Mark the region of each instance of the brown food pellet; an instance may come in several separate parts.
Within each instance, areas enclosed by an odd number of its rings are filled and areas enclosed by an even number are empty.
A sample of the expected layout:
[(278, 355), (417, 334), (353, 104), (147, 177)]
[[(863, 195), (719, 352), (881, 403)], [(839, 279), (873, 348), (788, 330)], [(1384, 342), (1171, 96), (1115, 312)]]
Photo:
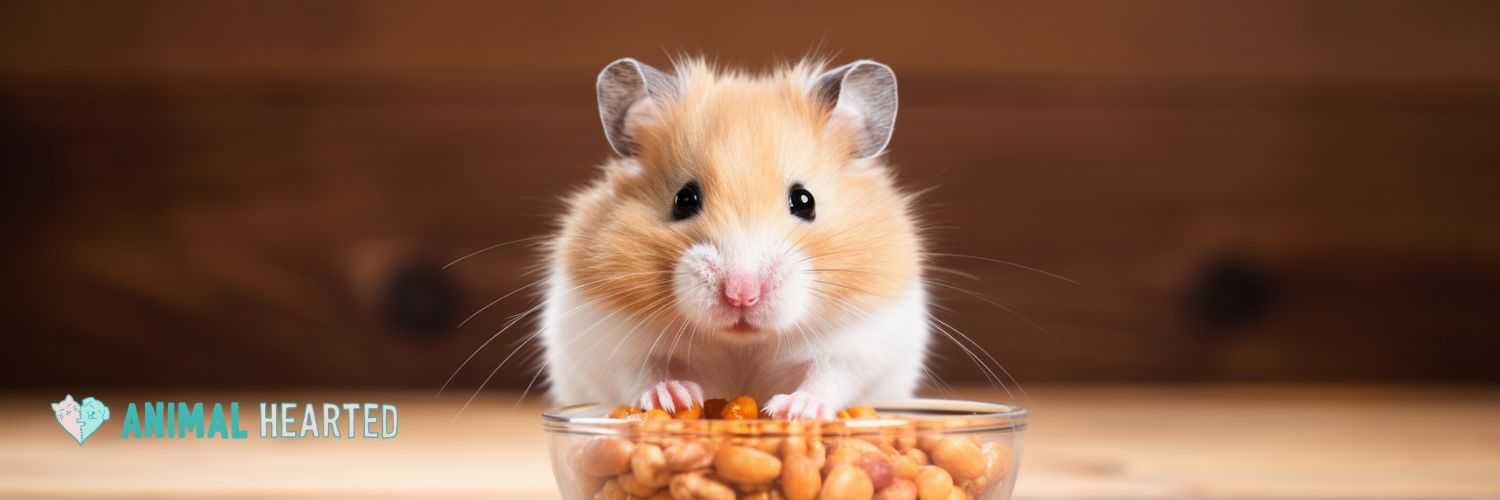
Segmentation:
[(909, 457), (913, 459), (917, 465), (921, 466), (930, 465), (931, 463), (927, 454), (919, 449), (913, 448), (906, 451), (903, 456)]
[[(956, 424), (953, 420), (920, 419), (874, 433), (819, 432), (826, 423), (770, 422), (707, 422), (702, 420), (748, 420), (768, 418), (750, 396), (739, 396), (731, 400), (715, 399), (672, 413), (659, 409), (647, 410), (623, 404), (609, 410), (607, 417), (636, 421), (627, 437), (602, 436), (581, 440), (568, 453), (568, 461), (577, 471), (567, 485), (568, 498), (591, 498), (597, 500), (745, 500), (970, 500), (982, 498), (1007, 481), (1012, 457), (1007, 442), (983, 442), (977, 437), (946, 434)], [(881, 418), (872, 406), (852, 406), (838, 412), (839, 418), (851, 420)]]
[(714, 461), (714, 465), (718, 475), (734, 483), (748, 486), (768, 483), (780, 475), (783, 462), (773, 455), (751, 447), (736, 445), (729, 445), (721, 448), (718, 452)]
[(612, 411), (607, 414), (607, 418), (614, 418), (618, 419), (622, 418), (626, 418), (632, 415), (642, 414), (642, 409), (638, 407), (634, 407), (627, 405), (617, 405)]
[(728, 403), (727, 399), (717, 398), (704, 401), (702, 408), (703, 408), (703, 415), (707, 418), (717, 419), (718, 418), (722, 418), (722, 413), (725, 407)]
[(714, 458), (713, 451), (708, 444), (698, 440), (681, 440), (667, 447), (664, 451), (664, 456), (669, 469), (675, 472), (687, 472), (696, 471), (708, 468)]
[(592, 439), (586, 443), (579, 457), (580, 462), (579, 466), (586, 472), (597, 477), (606, 477), (613, 476), (626, 472), (630, 466), (630, 458), (634, 451), (634, 444), (626, 439), (614, 437), (603, 437)]
[(612, 479), (606, 482), (596, 498), (603, 500), (627, 500), (627, 492), (624, 491), (618, 481)]
[(877, 416), (875, 409), (870, 406), (853, 406), (846, 409), (846, 411), (850, 418), (856, 419), (867, 418), (876, 418)]
[(850, 465), (857, 464), (861, 456), (859, 451), (850, 447), (838, 447), (831, 450), (826, 456), (825, 462), (821, 468), (824, 475), (830, 473), (833, 468), (840, 465)]
[(932, 449), (931, 458), (934, 464), (949, 471), (953, 478), (957, 480), (965, 480), (977, 478), (984, 474), (986, 466), (980, 447), (974, 442), (961, 437), (948, 437), (937, 442)]
[(869, 477), (859, 468), (851, 465), (839, 465), (829, 473), (818, 496), (818, 500), (864, 500), (872, 498), (874, 492), (874, 488)]
[(919, 497), (923, 500), (947, 500), (954, 488), (951, 475), (940, 467), (932, 466), (923, 466), (919, 472), (914, 482), (917, 488)]
[(728, 402), (722, 410), (720, 414), (722, 419), (731, 420), (735, 420), (754, 419), (759, 417), (758, 407), (756, 401), (749, 396), (739, 396)]
[(873, 498), (873, 500), (916, 500), (918, 495), (915, 483), (907, 479), (897, 479), (889, 486), (878, 491)]
[(918, 464), (912, 457), (903, 455), (897, 458), (895, 464), (895, 474), (897, 478), (908, 480), (913, 480), (916, 476), (918, 472), (918, 467), (923, 464)]
[(860, 457), (859, 466), (867, 475), (876, 489), (882, 489), (890, 485), (895, 480), (895, 474), (894, 467), (891, 463), (890, 459), (884, 456), (872, 455), (866, 455)]
[(804, 443), (802, 451), (793, 451), (789, 449), (785, 453), (780, 480), (782, 490), (788, 500), (815, 500), (822, 485), (822, 476), (818, 466), (806, 453)]
[(726, 485), (708, 478), (701, 474), (680, 474), (672, 479), (669, 487), (672, 498), (680, 500), (734, 500), (736, 496), (734, 490)]
[(623, 491), (635, 497), (648, 497), (656, 493), (660, 487), (640, 482), (632, 473), (626, 473), (619, 476), (614, 480)]
[(636, 447), (631, 459), (631, 470), (638, 482), (656, 487), (662, 487), (667, 485), (671, 478), (664, 452), (659, 446), (652, 444), (641, 444)]
[(701, 419), (703, 415), (703, 407), (695, 405), (689, 408), (677, 411), (677, 413), (672, 418), (682, 420), (692, 420)]

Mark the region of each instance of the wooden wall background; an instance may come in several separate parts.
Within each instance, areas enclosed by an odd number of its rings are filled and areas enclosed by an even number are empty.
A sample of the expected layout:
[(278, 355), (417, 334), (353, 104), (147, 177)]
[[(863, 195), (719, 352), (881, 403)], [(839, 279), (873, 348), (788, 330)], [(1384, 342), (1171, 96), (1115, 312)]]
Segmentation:
[[(975, 337), (1023, 382), (1350, 380), (1500, 382), (1495, 305), (1500, 292), (1500, 1), (1068, 0), (909, 5), (601, 2), (4, 2), (0, 8), (0, 148), (4, 283), (0, 376), (9, 387), (128, 385), (436, 386), (488, 335), (531, 302), (509, 299), (460, 329), (461, 318), (529, 279), (520, 274), (535, 255), (521, 246), (496, 249), (442, 272), (441, 264), (489, 245), (545, 232), (557, 196), (580, 184), (607, 153), (591, 100), (594, 75), (606, 62), (625, 54), (663, 65), (668, 51), (702, 52), (729, 63), (761, 66), (821, 44), (848, 60), (867, 56), (892, 64), (901, 79), (903, 105), (890, 155), (912, 188), (939, 186), (925, 207), (943, 231), (937, 249), (1023, 263), (1074, 278), (1078, 286), (982, 260), (948, 259), (946, 265), (984, 278), (955, 284), (1007, 301), (1047, 332), (961, 293), (939, 290), (947, 320)], [(938, 370), (949, 383), (983, 380), (978, 370), (949, 345)], [(458, 381), (472, 389), (508, 349), (492, 346)], [(532, 373), (520, 366), (497, 375), (497, 385), (523, 386)]]

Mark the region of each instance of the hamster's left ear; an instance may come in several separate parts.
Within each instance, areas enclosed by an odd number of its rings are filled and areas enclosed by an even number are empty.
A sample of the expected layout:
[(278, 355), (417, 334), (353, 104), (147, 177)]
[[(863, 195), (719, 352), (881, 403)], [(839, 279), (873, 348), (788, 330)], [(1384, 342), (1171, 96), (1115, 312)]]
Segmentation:
[(860, 60), (828, 71), (819, 76), (815, 85), (814, 98), (819, 99), (832, 114), (833, 120), (844, 122), (854, 130), (856, 135), (855, 157), (860, 158), (874, 156), (885, 149), (892, 135), (898, 107), (897, 82), (893, 71), (887, 65), (871, 60)]
[(670, 99), (674, 99), (677, 93), (677, 83), (674, 77), (632, 58), (622, 58), (611, 63), (602, 70), (597, 79), (597, 94), (600, 114), (606, 137), (612, 148), (622, 156), (630, 157), (638, 153), (638, 144), (635, 138), (639, 128), (655, 116), (656, 106)]

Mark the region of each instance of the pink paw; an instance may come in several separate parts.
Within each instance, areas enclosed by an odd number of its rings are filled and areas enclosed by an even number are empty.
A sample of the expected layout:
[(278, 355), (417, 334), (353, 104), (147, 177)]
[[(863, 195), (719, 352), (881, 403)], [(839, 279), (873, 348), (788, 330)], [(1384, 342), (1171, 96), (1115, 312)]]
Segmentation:
[(821, 397), (808, 391), (796, 391), (790, 394), (776, 395), (769, 399), (765, 406), (765, 411), (776, 419), (799, 420), (825, 420), (834, 418), (833, 408)]
[(694, 406), (702, 406), (704, 399), (700, 386), (694, 382), (672, 380), (659, 383), (645, 392), (641, 398), (641, 406), (644, 410), (661, 409), (673, 414), (680, 409), (688, 409)]

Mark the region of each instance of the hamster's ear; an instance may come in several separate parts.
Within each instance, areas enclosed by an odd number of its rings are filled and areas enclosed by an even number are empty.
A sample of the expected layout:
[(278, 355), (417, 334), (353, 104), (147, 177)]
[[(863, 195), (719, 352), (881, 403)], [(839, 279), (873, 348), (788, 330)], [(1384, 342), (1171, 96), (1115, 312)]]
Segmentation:
[(602, 70), (597, 79), (597, 92), (600, 114), (606, 137), (612, 148), (619, 154), (627, 157), (636, 154), (635, 132), (653, 118), (656, 104), (676, 97), (677, 85), (674, 77), (632, 58), (622, 58), (611, 63)]
[(863, 158), (875, 155), (884, 150), (892, 135), (898, 107), (897, 84), (894, 72), (884, 64), (870, 60), (860, 60), (828, 71), (819, 76), (815, 85), (814, 97), (820, 100), (832, 114), (833, 120), (844, 122), (856, 132), (856, 158)]

